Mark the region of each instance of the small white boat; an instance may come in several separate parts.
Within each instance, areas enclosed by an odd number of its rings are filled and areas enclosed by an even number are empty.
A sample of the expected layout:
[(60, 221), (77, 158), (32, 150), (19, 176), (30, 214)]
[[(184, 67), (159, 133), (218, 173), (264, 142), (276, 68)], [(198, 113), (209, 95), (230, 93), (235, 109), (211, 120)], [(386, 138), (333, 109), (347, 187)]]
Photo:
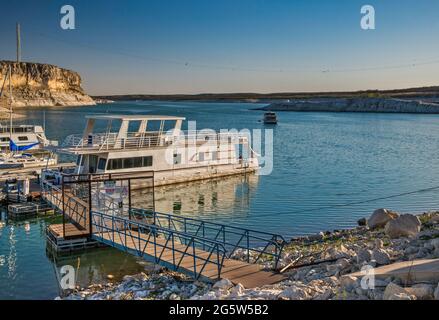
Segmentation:
[(55, 145), (58, 143), (47, 140), (44, 130), (41, 126), (25, 125), (13, 125), (13, 115), (12, 104), (13, 100), (11, 78), (11, 66), (9, 66), (7, 75), (4, 78), (3, 84), (1, 85), (0, 98), (3, 96), (3, 92), (7, 79), (9, 79), (9, 123), (5, 126), (0, 125), (0, 153), (0, 169), (40, 167), (57, 164), (57, 157), (43, 148), (50, 145)]
[(57, 158), (51, 154), (47, 152), (42, 152), (38, 154), (23, 153), (19, 154), (8, 153), (10, 154), (0, 154), (0, 169), (26, 168), (41, 167), (56, 165), (57, 163)]
[(43, 148), (47, 146), (56, 144), (56, 142), (50, 141), (46, 138), (44, 130), (41, 126), (35, 125), (4, 125), (0, 124), (0, 150), (3, 152), (7, 152), (13, 149), (38, 150)]
[(277, 124), (278, 122), (276, 113), (272, 112), (266, 112), (264, 115), (264, 124)]

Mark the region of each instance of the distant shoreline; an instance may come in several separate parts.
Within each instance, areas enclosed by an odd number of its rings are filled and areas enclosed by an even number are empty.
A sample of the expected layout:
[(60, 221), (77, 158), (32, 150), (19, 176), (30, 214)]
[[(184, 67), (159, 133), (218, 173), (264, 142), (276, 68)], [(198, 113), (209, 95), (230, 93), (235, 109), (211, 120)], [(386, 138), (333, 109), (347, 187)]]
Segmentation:
[(128, 101), (132, 100), (149, 101), (171, 101), (180, 102), (184, 101), (191, 102), (237, 102), (260, 103), (285, 102), (292, 99), (314, 99), (337, 98), (402, 98), (406, 99), (417, 98), (437, 98), (439, 101), (439, 86), (433, 86), (431, 87), (424, 87), (403, 89), (387, 90), (371, 90), (347, 92), (298, 92), (270, 93), (266, 94), (252, 93), (223, 93), (217, 94), (213, 93), (195, 94), (168, 94), (163, 95), (147, 94), (104, 95), (93, 96), (94, 99), (103, 99), (115, 101)]
[(286, 102), (276, 102), (264, 107), (255, 110), (274, 111), (309, 112), (339, 112), (362, 113), (401, 113), (424, 114), (439, 114), (439, 99), (416, 98), (414, 99), (380, 98), (333, 98), (329, 99), (297, 99)]

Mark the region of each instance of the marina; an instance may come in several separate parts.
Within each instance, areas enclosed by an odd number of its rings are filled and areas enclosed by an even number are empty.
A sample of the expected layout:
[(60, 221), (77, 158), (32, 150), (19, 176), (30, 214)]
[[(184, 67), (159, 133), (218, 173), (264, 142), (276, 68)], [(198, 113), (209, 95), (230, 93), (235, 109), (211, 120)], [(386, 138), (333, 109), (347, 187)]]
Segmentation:
[[(278, 308), (287, 301), (439, 300), (439, 163), (434, 139), (439, 135), (439, 88), (437, 80), (439, 61), (431, 58), (439, 48), (433, 40), (438, 3), (426, 0), (411, 6), (363, 4), (356, 0), (345, 3), (278, 1), (229, 2), (175, 1), (164, 7), (160, 1), (112, 1), (103, 5), (79, 0), (71, 4), (45, 4), (22, 0), (4, 3), (0, 31), (3, 45), (0, 50), (0, 300), (144, 300), (142, 306), (162, 318), (178, 316), (267, 316), (275, 319), (287, 315)], [(388, 17), (398, 17), (406, 24), (401, 27)], [(161, 307), (147, 300), (168, 300)], [(328, 14), (337, 21), (328, 25)], [(273, 307), (267, 300), (280, 300)]]
[[(353, 227), (359, 218), (366, 216), (377, 207), (388, 205), (406, 212), (420, 212), (436, 207), (427, 200), (435, 191), (357, 205), (353, 204), (345, 207), (333, 207), (326, 204), (337, 203), (360, 202), (367, 199), (377, 198), (384, 193), (391, 195), (411, 190), (416, 183), (420, 187), (428, 180), (430, 185), (435, 185), (434, 176), (423, 177), (421, 171), (424, 159), (428, 159), (428, 149), (422, 149), (423, 157), (414, 162), (414, 158), (406, 154), (399, 163), (398, 170), (391, 167), (382, 167), (383, 163), (370, 161), (368, 166), (395, 173), (406, 168), (406, 176), (387, 180), (385, 190), (379, 188), (380, 175), (368, 176), (369, 180), (363, 180), (361, 174), (356, 176), (361, 180), (354, 185), (345, 172), (346, 165), (355, 163), (350, 158), (351, 154), (372, 159), (363, 152), (358, 141), (362, 137), (361, 132), (369, 132), (371, 123), (381, 124), (386, 122), (386, 129), (374, 130), (375, 134), (385, 137), (394, 136), (394, 148), (405, 139), (397, 139), (402, 125), (407, 127), (423, 125), (425, 132), (436, 131), (436, 126), (431, 116), (389, 115), (361, 115), (299, 114), (291, 115), (284, 113), (281, 117), (286, 121), (276, 127), (274, 135), (298, 137), (293, 141), (281, 140), (274, 144), (275, 162), (285, 164), (278, 167), (269, 178), (250, 174), (157, 187), (154, 191), (156, 211), (218, 223), (232, 223), (240, 227), (266, 231), (280, 234), (286, 238), (316, 233), (322, 230)], [(232, 120), (228, 125), (238, 128), (246, 126), (257, 128), (261, 113), (249, 111), (249, 104), (158, 103), (127, 102), (111, 104), (106, 108), (118, 116), (128, 107), (135, 112), (156, 114), (158, 109), (167, 114), (178, 114), (180, 108), (184, 108), (186, 116), (197, 120), (202, 128), (210, 125), (215, 129), (221, 129), (221, 117), (215, 125), (209, 112), (213, 105)], [(7, 220), (4, 213), (1, 241), (2, 266), (9, 266), (12, 273), (4, 273), (8, 269), (1, 268), (0, 276), (5, 282), (22, 269), (17, 269), (25, 260), (19, 253), (13, 266), (14, 256), (8, 249), (7, 240), (12, 235), (16, 246), (25, 241), (27, 233), (40, 240), (33, 242), (40, 247), (32, 249), (35, 263), (28, 264), (34, 270), (39, 270), (38, 264), (46, 267), (46, 279), (52, 279), (52, 297), (58, 294), (54, 274), (49, 275), (52, 263), (44, 253), (47, 246), (45, 228), (36, 227), (43, 222), (54, 226), (62, 224), (58, 216), (43, 216), (34, 220), (30, 217), (30, 231), (25, 231), (23, 223)], [(142, 261), (111, 248), (89, 248), (84, 251), (71, 251), (71, 247), (67, 247), (66, 251), (68, 259), (82, 259), (87, 256), (87, 261), (93, 265), (92, 256), (98, 261), (103, 249), (113, 259), (108, 268), (119, 259), (128, 259), (131, 270), (142, 270)], [(77, 125), (59, 131), (56, 124), (60, 117), (56, 111), (46, 110), (47, 136), (60, 141), (77, 129)], [(336, 142), (339, 136), (350, 148), (340, 149), (337, 156), (340, 166), (334, 167), (331, 154), (316, 147), (325, 145), (326, 130), (330, 130)], [(100, 111), (94, 107), (82, 109), (64, 109), (74, 122), (86, 124), (85, 115)], [(140, 190), (133, 190), (133, 207), (146, 208), (151, 204), (151, 195)], [(320, 177), (313, 174), (321, 163), (311, 161), (312, 154), (321, 154), (320, 159), (337, 170), (324, 173)], [(305, 137), (309, 137), (309, 132), (301, 129), (312, 125), (313, 138), (321, 142), (314, 148), (302, 149), (301, 143)], [(286, 147), (296, 151), (296, 155), (301, 154), (303, 158), (295, 157), (296, 165), (292, 168), (287, 166), (288, 160), (284, 151)], [(427, 136), (419, 132), (409, 150), (413, 150), (428, 142)], [(300, 181), (301, 189), (296, 189), (294, 181), (284, 178), (296, 176), (301, 167), (301, 175), (309, 178)], [(41, 112), (28, 110), (27, 115), (28, 121), (40, 122), (42, 118)], [(114, 271), (95, 274), (95, 282), (105, 282), (107, 274), (118, 274)], [(355, 126), (356, 130), (347, 142), (345, 133)], [(388, 149), (377, 145), (377, 151), (390, 156)], [(16, 295), (25, 288), (17, 278)], [(369, 186), (368, 193), (363, 195), (359, 186)], [(344, 122), (344, 127), (336, 126), (335, 120)], [(317, 183), (320, 187), (318, 194), (312, 190)], [(80, 275), (80, 283), (86, 284), (84, 275)], [(289, 194), (282, 192), (283, 188), (288, 188)], [(100, 130), (105, 132), (105, 126), (99, 126)], [(410, 173), (416, 171), (416, 180)], [(63, 161), (70, 159), (62, 154)], [(41, 297), (45, 294), (34, 292)], [(334, 126), (328, 128), (333, 121)], [(357, 172), (363, 171), (358, 167)]]

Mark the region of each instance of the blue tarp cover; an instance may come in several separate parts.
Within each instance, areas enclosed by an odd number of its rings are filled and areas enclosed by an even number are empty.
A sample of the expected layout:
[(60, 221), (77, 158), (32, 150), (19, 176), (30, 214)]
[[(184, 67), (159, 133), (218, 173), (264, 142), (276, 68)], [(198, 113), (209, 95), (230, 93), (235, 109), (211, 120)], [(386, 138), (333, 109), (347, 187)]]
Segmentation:
[(35, 143), (30, 145), (24, 146), (19, 146), (15, 144), (11, 139), (10, 142), (10, 151), (25, 151), (30, 149), (37, 145), (39, 145), (39, 143)]

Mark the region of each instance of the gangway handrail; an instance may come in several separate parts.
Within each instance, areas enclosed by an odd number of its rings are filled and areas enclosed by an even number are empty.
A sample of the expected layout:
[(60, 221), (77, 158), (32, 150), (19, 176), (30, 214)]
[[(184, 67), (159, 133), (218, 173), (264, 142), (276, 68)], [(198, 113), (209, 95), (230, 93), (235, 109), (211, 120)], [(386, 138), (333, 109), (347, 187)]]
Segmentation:
[[(154, 258), (155, 262), (162, 261), (163, 254), (167, 248), (172, 251), (172, 260), (171, 267), (177, 271), (179, 269), (184, 257), (193, 257), (193, 275), (198, 279), (208, 264), (214, 264), (217, 268), (218, 279), (220, 278), (222, 266), (226, 255), (226, 250), (224, 246), (221, 242), (161, 227), (161, 226), (135, 221), (125, 218), (110, 215), (95, 211), (92, 211), (92, 236), (95, 238), (100, 238), (103, 242), (107, 241), (111, 242), (113, 246), (120, 246), (127, 251), (128, 249), (136, 251), (137, 255), (142, 257), (145, 253), (148, 244), (154, 245)], [(176, 242), (176, 238), (184, 238), (186, 241), (178, 243), (186, 246), (184, 251), (175, 247)], [(198, 250), (206, 253), (205, 246), (209, 247), (208, 256), (204, 257), (196, 254), (197, 247), (195, 242), (199, 243)], [(163, 244), (157, 242), (157, 234), (165, 234), (169, 237), (162, 239), (167, 241)], [(140, 236), (140, 229), (149, 230), (149, 237), (146, 239)], [(103, 220), (111, 220), (111, 228), (104, 223), (99, 224), (96, 220), (97, 217)], [(126, 245), (129, 236), (133, 242), (135, 249), (130, 248)], [(104, 232), (110, 232), (112, 235), (112, 239), (108, 240), (103, 237)], [(120, 242), (115, 243), (115, 234), (118, 235)], [(176, 252), (183, 254), (179, 258), (175, 256)], [(119, 229), (118, 224), (123, 224), (124, 229)], [(141, 249), (141, 242), (146, 242), (142, 250)], [(200, 260), (204, 262), (201, 266), (196, 260)], [(162, 248), (161, 252), (158, 252), (157, 247)], [(191, 247), (193, 254), (187, 251)], [(133, 231), (133, 226), (138, 228)], [(202, 245), (204, 250), (199, 249)], [(168, 246), (169, 240), (172, 243)]]
[(111, 215), (96, 211), (92, 210), (92, 215), (97, 215), (122, 220), (133, 224), (137, 224), (143, 227), (148, 227), (150, 228), (162, 230), (168, 232), (172, 232), (178, 235), (184, 236), (208, 242), (213, 244), (217, 244), (221, 245), (224, 249), (225, 253), (227, 251), (226, 250), (221, 241), (211, 239), (196, 235), (189, 234), (181, 231), (170, 229), (165, 227), (147, 223), (137, 221), (122, 217), (116, 216)]
[[(42, 179), (41, 184), (43, 192), (43, 197), (48, 201), (53, 203), (51, 204), (63, 211), (63, 216), (67, 216), (71, 221), (78, 225), (85, 230), (89, 229), (88, 228), (87, 217), (88, 219), (88, 207), (80, 202), (80, 199), (76, 199), (74, 196), (70, 196), (64, 192), (61, 188), (46, 180)], [(45, 193), (49, 194), (58, 203), (54, 203), (48, 199)], [(64, 210), (66, 208), (71, 209), (70, 214), (66, 214)], [(62, 223), (65, 224), (65, 221)], [(78, 208), (81, 207), (81, 209)]]
[[(175, 222), (183, 224), (183, 229), (185, 233), (191, 232), (197, 236), (201, 232), (204, 238), (206, 238), (206, 231), (214, 231), (214, 240), (221, 238), (221, 243), (225, 246), (230, 247), (228, 257), (233, 259), (233, 256), (238, 249), (242, 249), (246, 250), (247, 262), (250, 262), (250, 252), (254, 252), (258, 255), (253, 259), (256, 264), (265, 254), (274, 258), (274, 268), (276, 270), (286, 241), (282, 236), (266, 232), (225, 225), (217, 223), (191, 218), (162, 213), (154, 212), (150, 210), (138, 209), (132, 209), (131, 213), (143, 215), (153, 219), (153, 223), (162, 227), (163, 226), (160, 220), (164, 220), (168, 223), (168, 228), (174, 230), (178, 230)], [(250, 245), (251, 240), (261, 241), (261, 249)], [(232, 235), (236, 236), (240, 239), (233, 242), (227, 237)], [(271, 246), (274, 246), (274, 252), (267, 251)], [(258, 234), (268, 236), (269, 238), (258, 236)], [(195, 230), (190, 230), (190, 227), (194, 227)]]
[[(202, 223), (213, 225), (220, 226), (218, 227), (224, 226), (228, 228), (237, 230), (246, 231), (262, 234), (271, 236), (275, 236), (280, 239), (280, 240), (285, 242), (285, 239), (280, 235), (267, 232), (263, 231), (239, 227), (230, 225), (226, 225), (214, 222), (199, 219), (182, 216), (177, 216), (177, 215), (158, 212), (154, 212), (155, 215), (161, 215), (169, 217), (172, 219), (183, 219), (189, 221), (204, 222)], [(144, 213), (148, 213), (149, 214), (154, 213), (150, 210), (144, 209), (133, 208), (131, 209), (133, 212), (140, 213), (137, 211), (144, 211)], [(261, 238), (261, 240), (265, 240), (269, 241), (269, 240)]]

